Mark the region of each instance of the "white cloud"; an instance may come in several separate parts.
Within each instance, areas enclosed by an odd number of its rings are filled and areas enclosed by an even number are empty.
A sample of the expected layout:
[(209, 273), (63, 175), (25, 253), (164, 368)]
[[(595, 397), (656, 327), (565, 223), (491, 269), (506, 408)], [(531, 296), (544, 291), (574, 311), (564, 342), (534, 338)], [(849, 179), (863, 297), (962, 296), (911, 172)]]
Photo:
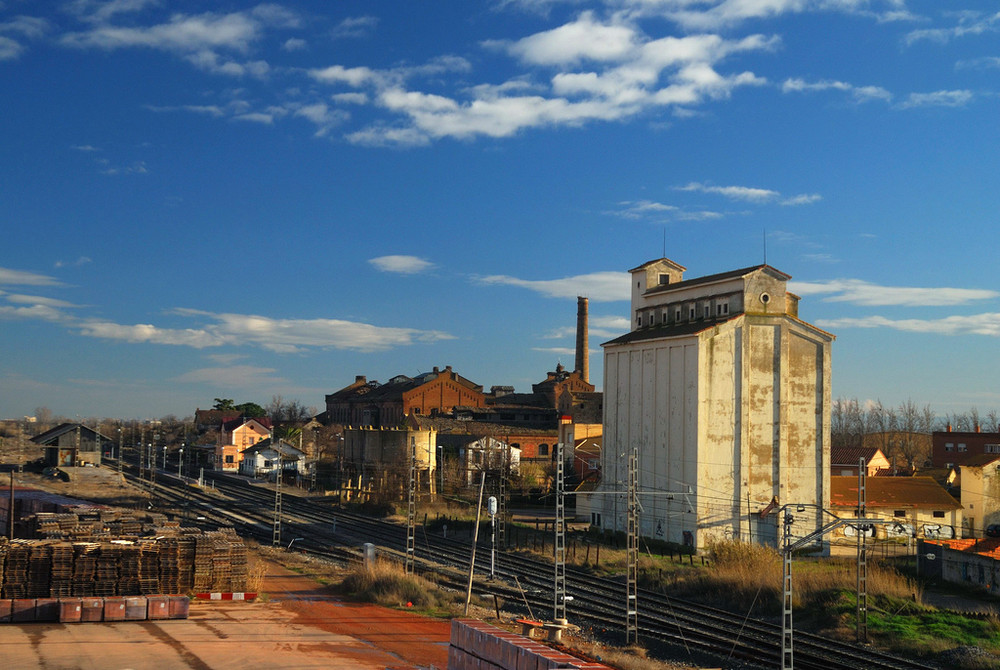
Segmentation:
[(564, 65), (586, 60), (603, 61), (618, 61), (634, 50), (638, 36), (633, 28), (622, 24), (596, 22), (591, 12), (584, 12), (575, 21), (547, 31), (540, 32), (512, 43), (507, 48), (510, 53), (531, 64)]
[(356, 93), (344, 93), (334, 94), (329, 97), (335, 103), (345, 104), (362, 105), (369, 103), (369, 98), (367, 94), (358, 92)]
[(817, 320), (816, 324), (822, 328), (831, 329), (860, 328), (886, 328), (900, 331), (944, 335), (982, 335), (1000, 338), (1000, 313), (984, 313), (970, 316), (952, 316), (939, 319), (891, 319), (881, 316), (875, 316), (860, 318), (850, 318)]
[(66, 319), (67, 315), (58, 308), (51, 305), (45, 304), (34, 303), (21, 306), (10, 306), (0, 305), (0, 318), (49, 321), (52, 322), (60, 322)]
[(198, 15), (173, 14), (168, 22), (146, 27), (123, 27), (101, 24), (88, 31), (68, 33), (61, 38), (62, 44), (70, 47), (112, 50), (123, 48), (141, 47), (180, 52), (196, 52), (209, 49), (224, 48), (240, 52), (247, 52), (253, 42), (260, 39), (262, 24), (246, 13), (217, 14), (212, 12)]
[(0, 267), (0, 285), (22, 285), (45, 286), (62, 286), (61, 282), (52, 277), (36, 273)]
[(909, 108), (933, 106), (954, 107), (962, 107), (969, 103), (974, 97), (972, 92), (967, 90), (942, 90), (929, 93), (911, 93), (905, 102), (900, 105), (903, 108)]
[(389, 255), (380, 257), (369, 259), (369, 263), (379, 271), (406, 274), (416, 274), (424, 272), (433, 268), (434, 264), (424, 259), (418, 257), (406, 255)]
[(82, 20), (93, 23), (104, 23), (120, 14), (134, 14), (146, 8), (159, 4), (161, 0), (109, 0), (105, 1), (91, 0), (74, 0), (67, 4), (66, 8)]
[(274, 124), (274, 114), (262, 112), (249, 112), (251, 113), (239, 114), (233, 117), (233, 119), (253, 122), (268, 125)]
[(146, 105), (145, 108), (154, 112), (167, 112), (184, 111), (216, 117), (221, 117), (225, 115), (224, 111), (221, 107), (212, 105), (192, 105), (170, 106), (160, 106)]
[(580, 296), (588, 297), (592, 301), (599, 302), (628, 300), (630, 296), (629, 288), (630, 278), (627, 273), (610, 272), (599, 272), (553, 280), (528, 280), (502, 275), (495, 275), (475, 278), (479, 283), (494, 285), (503, 285), (521, 287), (554, 298), (576, 298)]
[(0, 23), (0, 33), (11, 34), (17, 34), (30, 39), (36, 39), (40, 38), (50, 31), (51, 27), (50, 23), (46, 19), (21, 15), (14, 17), (7, 21)]
[(65, 262), (60, 260), (55, 262), (54, 265), (56, 268), (69, 267), (78, 267), (89, 264), (93, 262), (91, 258), (86, 256), (80, 256), (74, 261)]
[(995, 12), (988, 14), (976, 11), (959, 11), (949, 14), (957, 18), (957, 24), (947, 28), (922, 29), (911, 31), (905, 38), (905, 42), (908, 46), (921, 41), (929, 41), (943, 44), (955, 39), (971, 35), (979, 35), (997, 32), (1000, 28), (1000, 12)]
[[(410, 328), (382, 327), (364, 323), (333, 319), (277, 319), (256, 315), (201, 313), (217, 322), (211, 329), (225, 336), (227, 340), (240, 344), (253, 344), (277, 352), (294, 352), (309, 348), (329, 348), (368, 352), (382, 351), (419, 342), (434, 342), (454, 338), (442, 331), (424, 331)], [(189, 309), (177, 313), (199, 314)]]
[(86, 319), (71, 326), (78, 329), (80, 334), (90, 337), (122, 341), (132, 343), (143, 343), (186, 346), (197, 348), (214, 347), (227, 343), (227, 337), (201, 329), (175, 329), (161, 328), (151, 324), (140, 324), (128, 325), (93, 319)]
[(0, 35), (0, 61), (13, 60), (17, 59), (24, 52), (25, 47), (14, 39)]
[(282, 45), (283, 50), (290, 52), (303, 50), (307, 48), (307, 43), (304, 39), (298, 38), (289, 38)]
[(840, 279), (824, 282), (789, 282), (789, 290), (800, 295), (827, 295), (823, 302), (846, 302), (866, 306), (917, 306), (921, 307), (965, 305), (975, 301), (991, 299), (1000, 296), (1000, 292), (992, 290), (980, 289), (901, 287), (883, 286), (856, 279)]
[(744, 201), (760, 203), (774, 200), (780, 197), (780, 193), (773, 190), (741, 186), (710, 186), (696, 182), (692, 182), (687, 185), (675, 188), (681, 191), (691, 191), (722, 195), (727, 198)]
[(377, 17), (371, 16), (362, 16), (360, 17), (350, 17), (343, 20), (331, 31), (331, 35), (334, 39), (353, 38), (361, 38), (369, 36), (377, 26), (379, 21)]
[(803, 194), (783, 200), (780, 204), (784, 206), (795, 206), (811, 204), (822, 200), (822, 196), (818, 194)]
[(375, 71), (366, 67), (362, 67), (346, 68), (340, 65), (334, 65), (325, 68), (308, 70), (308, 75), (318, 81), (329, 84), (344, 83), (354, 87), (358, 87), (371, 82), (377, 78)]
[(622, 209), (611, 213), (622, 218), (636, 219), (648, 217), (658, 217), (678, 211), (678, 207), (648, 200), (642, 200), (638, 201), (625, 201), (618, 203)]
[(77, 306), (69, 302), (58, 299), (40, 296), (19, 294), (0, 293), (7, 301), (15, 304), (28, 305), (35, 305), (53, 308), (72, 308)]
[(833, 80), (822, 80), (815, 82), (807, 82), (800, 78), (788, 78), (781, 84), (781, 91), (787, 93), (803, 93), (832, 90), (848, 93), (853, 97), (855, 101), (861, 103), (880, 100), (886, 102), (892, 101), (893, 94), (881, 87), (875, 86), (856, 86), (845, 82)]

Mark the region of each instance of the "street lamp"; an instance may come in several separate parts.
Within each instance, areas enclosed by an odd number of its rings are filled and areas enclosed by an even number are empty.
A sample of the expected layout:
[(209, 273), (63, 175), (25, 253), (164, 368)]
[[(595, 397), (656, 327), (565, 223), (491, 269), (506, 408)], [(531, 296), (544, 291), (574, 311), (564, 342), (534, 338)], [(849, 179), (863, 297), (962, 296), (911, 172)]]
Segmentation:
[(179, 450), (178, 457), (178, 478), (182, 477), (183, 456), (184, 450), (183, 443)]

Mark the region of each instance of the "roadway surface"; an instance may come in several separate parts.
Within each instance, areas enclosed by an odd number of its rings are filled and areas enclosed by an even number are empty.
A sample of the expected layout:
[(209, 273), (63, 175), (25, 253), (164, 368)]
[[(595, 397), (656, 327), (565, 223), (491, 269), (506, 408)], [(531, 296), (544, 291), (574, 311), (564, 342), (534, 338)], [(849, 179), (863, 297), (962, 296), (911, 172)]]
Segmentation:
[(262, 590), (270, 596), (268, 602), (192, 601), (187, 620), (71, 624), (43, 623), (0, 625), (0, 667), (47, 670), (226, 670), (263, 670), (321, 668), (332, 670), (444, 670), (447, 666), (450, 622), (371, 605), (345, 602), (322, 593), (314, 580), (271, 563)]

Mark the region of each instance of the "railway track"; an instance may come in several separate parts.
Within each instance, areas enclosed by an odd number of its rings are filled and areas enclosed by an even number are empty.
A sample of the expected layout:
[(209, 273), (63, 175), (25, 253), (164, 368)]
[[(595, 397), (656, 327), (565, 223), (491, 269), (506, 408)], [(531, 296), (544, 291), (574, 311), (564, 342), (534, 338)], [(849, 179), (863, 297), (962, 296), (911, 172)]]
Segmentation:
[[(666, 594), (639, 590), (639, 638), (777, 668), (781, 657), (781, 626), (670, 597)], [(375, 543), (381, 554), (402, 561), (406, 551), (406, 528), (324, 505), (287, 493), (282, 500), (282, 542), (294, 541), (296, 548), (340, 562), (358, 561), (360, 543)], [(185, 504), (209, 525), (233, 525), (238, 532), (267, 544), (273, 540), (274, 490), (251, 484), (246, 479), (218, 473), (207, 473), (215, 492), (205, 492), (165, 473), (160, 476), (155, 491), (168, 505), (179, 506)], [(553, 564), (513, 552), (498, 552), (494, 579), (489, 578), (489, 560), (477, 560), (475, 590), (478, 595), (503, 597), (510, 604), (525, 603), (532, 613), (552, 611), (554, 570)], [(935, 666), (802, 632), (794, 633), (794, 666), (806, 670), (929, 670)], [(572, 623), (596, 632), (623, 630), (625, 618), (625, 582), (595, 576), (568, 565), (566, 569), (567, 593), (574, 599), (567, 606)], [(435, 572), (437, 581), (465, 590), (470, 556), (470, 542), (421, 532), (418, 527), (415, 555), (419, 569)], [(480, 542), (480, 551), (489, 552), (489, 542)]]

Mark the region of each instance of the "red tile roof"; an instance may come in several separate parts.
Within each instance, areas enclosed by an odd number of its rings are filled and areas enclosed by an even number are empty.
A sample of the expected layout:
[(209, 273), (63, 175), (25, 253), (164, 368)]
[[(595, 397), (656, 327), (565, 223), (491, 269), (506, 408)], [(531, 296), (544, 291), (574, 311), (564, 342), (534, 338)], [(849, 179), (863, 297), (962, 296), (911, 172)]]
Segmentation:
[[(929, 477), (879, 477), (866, 479), (866, 506), (900, 508), (913, 507), (941, 509), (961, 509), (961, 504), (945, 489), (933, 479)], [(831, 476), (831, 505), (841, 507), (856, 507), (858, 500), (858, 478), (847, 476)]]

